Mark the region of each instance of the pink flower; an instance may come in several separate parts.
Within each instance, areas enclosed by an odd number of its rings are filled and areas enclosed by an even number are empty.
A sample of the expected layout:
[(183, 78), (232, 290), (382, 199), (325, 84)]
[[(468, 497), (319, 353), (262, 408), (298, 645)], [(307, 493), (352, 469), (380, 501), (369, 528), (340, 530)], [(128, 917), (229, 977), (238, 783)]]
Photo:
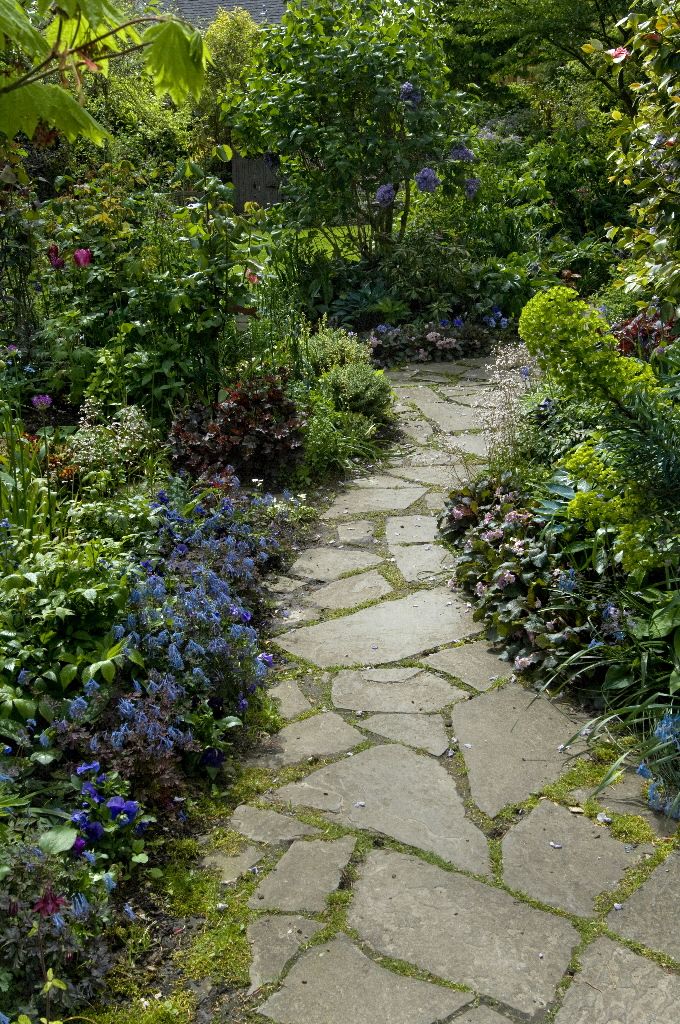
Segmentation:
[(631, 56), (631, 52), (626, 47), (621, 46), (605, 51), (611, 56), (614, 63), (620, 63), (622, 62)]
[(516, 576), (508, 570), (505, 570), (500, 573), (495, 582), (500, 589), (503, 589), (516, 581)]
[(90, 265), (92, 261), (92, 252), (90, 249), (82, 248), (76, 250), (73, 255), (73, 259), (77, 266), (81, 268), (84, 268)]
[(251, 270), (247, 270), (245, 275), (248, 282), (255, 286), (259, 284), (261, 280), (258, 274)]

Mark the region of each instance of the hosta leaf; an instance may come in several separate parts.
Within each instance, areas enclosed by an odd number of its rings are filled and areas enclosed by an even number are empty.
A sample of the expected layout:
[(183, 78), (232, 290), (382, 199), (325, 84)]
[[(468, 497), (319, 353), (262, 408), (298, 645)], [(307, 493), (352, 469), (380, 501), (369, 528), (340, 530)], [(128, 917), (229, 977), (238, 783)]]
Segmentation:
[(41, 850), (45, 853), (54, 855), (69, 851), (73, 846), (75, 840), (78, 834), (76, 830), (68, 826), (58, 826), (43, 833), (38, 840), (38, 844)]

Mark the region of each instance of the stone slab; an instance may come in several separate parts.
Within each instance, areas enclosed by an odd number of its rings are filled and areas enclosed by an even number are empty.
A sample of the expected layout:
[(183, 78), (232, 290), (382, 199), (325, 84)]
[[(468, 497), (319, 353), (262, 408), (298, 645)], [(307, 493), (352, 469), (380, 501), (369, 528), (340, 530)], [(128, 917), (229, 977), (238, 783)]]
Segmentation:
[(244, 804), (237, 807), (230, 818), (230, 827), (245, 836), (254, 841), (270, 845), (287, 844), (306, 835), (317, 835), (319, 830), (273, 810), (259, 808)]
[(617, 841), (610, 834), (607, 828), (584, 817), (571, 814), (568, 809), (543, 800), (532, 812), (517, 823), (503, 839), (503, 872), (506, 883), (512, 888), (523, 892), (545, 903), (575, 914), (587, 916), (594, 914), (594, 898), (600, 893), (613, 888), (618, 884), (627, 868), (632, 867), (641, 859), (642, 850)]
[(451, 402), (443, 400), (428, 388), (417, 389), (415, 396), (410, 399), (430, 421), (434, 422), (443, 433), (456, 433), (481, 426), (479, 413), (468, 406), (462, 405), (456, 405)]
[(369, 829), (392, 837), (402, 842), (436, 854), (459, 867), (480, 873), (487, 871), (489, 866), (487, 844), (482, 832), (466, 818), (462, 799), (458, 793), (454, 781), (441, 764), (396, 744), (390, 744), (367, 749), (349, 759), (322, 768), (298, 782), (287, 785), (276, 791), (276, 799), (300, 807), (308, 807), (327, 812), (336, 820), (349, 827)]
[(571, 719), (551, 702), (515, 684), (510, 683), (454, 707), (452, 714), (455, 733), (466, 763), (473, 801), (488, 814), (494, 817), (504, 806), (521, 802), (560, 775), (575, 751), (559, 751), (558, 747), (566, 743), (578, 729), (579, 723)]
[(390, 551), (400, 572), (407, 582), (425, 581), (443, 572), (450, 572), (455, 566), (455, 557), (449, 550), (438, 544), (425, 544), (405, 545), (395, 544), (390, 546)]
[(432, 435), (433, 429), (431, 425), (427, 420), (412, 416), (405, 415), (399, 418), (399, 428), (410, 438), (417, 443), (423, 444), (427, 442)]
[(247, 936), (252, 952), (252, 961), (250, 969), (250, 993), (277, 979), (290, 959), (297, 953), (298, 949), (323, 927), (321, 923), (296, 915), (266, 915), (251, 922), (248, 927)]
[(381, 967), (358, 950), (346, 936), (339, 935), (328, 943), (313, 947), (305, 952), (292, 968), (280, 989), (257, 1009), (260, 1014), (280, 1024), (375, 1024), (382, 1021), (391, 1024), (439, 1024), (471, 1000), (471, 994), (458, 992), (415, 979), (401, 976)]
[(456, 1017), (455, 1024), (512, 1024), (509, 1018), (501, 1015), (499, 1013), (487, 1006), (482, 1005), (465, 1012), (460, 1016)]
[(299, 656), (321, 667), (378, 664), (401, 660), (475, 633), (480, 629), (466, 603), (443, 587), (420, 592), (359, 611), (342, 618), (296, 629), (277, 637), (277, 644), (291, 654)]
[(349, 548), (327, 547), (317, 547), (309, 549), (302, 553), (290, 568), (291, 574), (299, 576), (312, 580), (327, 581), (336, 580), (348, 573), (373, 567), (381, 562), (382, 558), (374, 554)]
[(333, 712), (323, 712), (286, 726), (278, 733), (268, 737), (261, 743), (257, 753), (248, 763), (273, 768), (293, 764), (311, 758), (329, 757), (349, 750), (364, 740), (364, 736), (351, 726), (347, 725), (341, 717)]
[(374, 851), (368, 855), (348, 915), (349, 924), (378, 952), (412, 963), (442, 978), (467, 985), (526, 1014), (535, 1014), (550, 1004), (580, 936), (569, 922), (519, 902), (503, 891), (427, 863), (418, 858), (390, 851)]
[(453, 450), (459, 450), (467, 454), (476, 456), (478, 458), (484, 458), (488, 453), (488, 444), (485, 434), (477, 434), (468, 433), (464, 434), (460, 434), (450, 437), (449, 446)]
[(438, 537), (437, 517), (421, 515), (392, 517), (387, 520), (385, 531), (387, 544), (417, 544), (434, 542)]
[(203, 867), (219, 874), (222, 884), (227, 885), (234, 883), (243, 875), (256, 865), (262, 859), (263, 853), (252, 846), (248, 846), (237, 855), (231, 855), (219, 850), (210, 851), (201, 861)]
[(274, 593), (286, 595), (295, 591), (304, 585), (304, 581), (293, 579), (290, 576), (280, 575), (266, 580), (266, 585), (268, 590)]
[(664, 952), (680, 962), (680, 923), (676, 901), (680, 886), (680, 854), (673, 851), (666, 860), (656, 868), (644, 884), (624, 903), (620, 911), (613, 910), (608, 917), (607, 922), (612, 931), (653, 949)]
[(592, 796), (603, 808), (605, 812), (640, 816), (658, 836), (672, 836), (677, 830), (679, 823), (662, 814), (651, 809), (644, 795), (646, 785), (639, 776), (632, 772), (627, 772), (622, 779), (595, 795), (593, 790), (583, 789), (571, 791), (570, 800), (574, 803), (583, 803)]
[(493, 652), (489, 651), (487, 641), (481, 640), (460, 647), (452, 648), (429, 655), (421, 659), (424, 664), (452, 675), (468, 685), (483, 691), (491, 687), (496, 679), (509, 676), (512, 670), (508, 663), (500, 660)]
[(357, 487), (336, 498), (328, 510), (324, 512), (321, 518), (327, 520), (338, 519), (350, 514), (373, 512), (396, 511), (406, 509), (422, 497), (426, 492), (426, 488), (411, 486), (400, 486), (395, 478), (388, 477), (394, 486), (390, 488), (382, 487), (373, 489)]
[(438, 711), (457, 700), (467, 698), (467, 693), (449, 684), (437, 676), (417, 669), (403, 669), (381, 670), (377, 669), (364, 672), (346, 670), (338, 673), (333, 682), (332, 691), (333, 702), (338, 707), (357, 711), (397, 713), (426, 713)]
[(295, 681), (291, 680), (283, 680), (269, 689), (270, 696), (278, 702), (280, 712), (283, 718), (288, 719), (294, 718), (310, 709), (310, 703), (304, 695)]
[(412, 747), (424, 750), (437, 757), (441, 756), (449, 746), (448, 737), (441, 718), (437, 715), (415, 714), (376, 714), (362, 722), (364, 728), (372, 732), (392, 740), (406, 744)]
[(439, 512), (443, 511), (447, 498), (443, 492), (436, 492), (430, 491), (425, 497), (425, 503), (427, 508), (434, 511)]
[(338, 887), (342, 873), (349, 861), (354, 849), (355, 840), (352, 836), (333, 841), (315, 840), (298, 840), (291, 845), (271, 873), (264, 878), (249, 901), (249, 907), (259, 910), (304, 911), (318, 913), (325, 909), (326, 897)]
[(452, 459), (449, 459), (449, 466), (436, 465), (428, 466), (404, 466), (387, 471), (392, 475), (410, 481), (414, 481), (432, 486), (443, 487), (451, 487), (457, 477), (457, 467)]
[(369, 520), (356, 520), (354, 521), (338, 525), (337, 529), (337, 533), (340, 543), (347, 544), (367, 544), (373, 542), (374, 536), (375, 524)]
[(346, 579), (331, 582), (307, 595), (305, 600), (316, 607), (323, 609), (336, 610), (344, 608), (351, 608), (368, 601), (376, 600), (392, 592), (392, 588), (385, 578), (377, 571), (372, 570)]
[(677, 1024), (680, 1001), (680, 977), (605, 938), (598, 938), (581, 956), (582, 968), (567, 991), (563, 1004), (556, 1017), (555, 1024)]
[(352, 488), (371, 489), (393, 488), (397, 487), (401, 488), (409, 486), (402, 481), (396, 481), (389, 476), (382, 474), (375, 474), (367, 477), (358, 477), (351, 481)]

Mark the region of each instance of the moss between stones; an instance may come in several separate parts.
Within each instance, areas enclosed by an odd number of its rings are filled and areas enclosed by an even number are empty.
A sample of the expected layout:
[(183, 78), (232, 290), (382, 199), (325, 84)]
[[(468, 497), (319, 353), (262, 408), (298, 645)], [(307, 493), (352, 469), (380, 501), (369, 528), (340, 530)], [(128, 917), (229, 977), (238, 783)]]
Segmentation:
[(187, 991), (179, 989), (167, 998), (159, 1001), (154, 998), (136, 998), (125, 1007), (116, 1007), (112, 1009), (94, 1013), (88, 1011), (86, 1016), (71, 1018), (89, 1021), (95, 1024), (191, 1024), (195, 1019), (196, 1004), (192, 995)]

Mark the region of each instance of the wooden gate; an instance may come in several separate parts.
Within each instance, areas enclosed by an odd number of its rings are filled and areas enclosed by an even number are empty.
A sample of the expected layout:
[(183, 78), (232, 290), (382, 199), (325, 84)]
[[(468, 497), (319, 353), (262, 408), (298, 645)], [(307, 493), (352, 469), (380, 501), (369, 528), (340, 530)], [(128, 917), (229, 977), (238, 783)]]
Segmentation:
[(234, 200), (236, 212), (242, 212), (245, 202), (257, 202), (260, 206), (267, 207), (280, 201), (279, 180), (276, 168), (264, 158), (245, 158), (235, 152), (232, 161), (232, 181), (235, 189)]

